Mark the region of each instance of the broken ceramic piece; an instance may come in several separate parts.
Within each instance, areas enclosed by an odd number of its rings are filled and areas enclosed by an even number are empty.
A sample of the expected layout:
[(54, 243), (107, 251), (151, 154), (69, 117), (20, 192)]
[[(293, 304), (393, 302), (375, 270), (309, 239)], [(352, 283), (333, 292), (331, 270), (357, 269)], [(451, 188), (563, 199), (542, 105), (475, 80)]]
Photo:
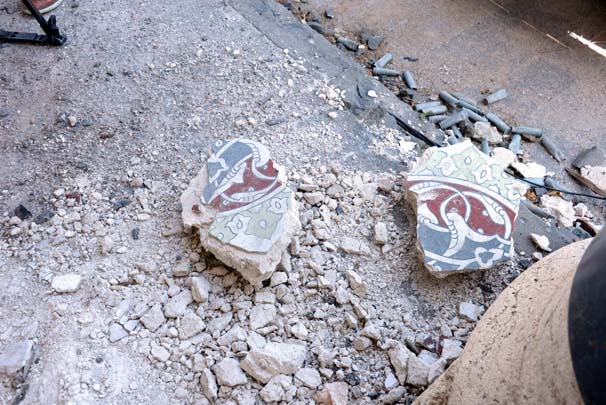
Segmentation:
[(252, 284), (257, 284), (271, 276), (290, 241), (300, 228), (297, 207), (293, 192), (285, 186), (283, 175), (271, 159), (268, 149), (259, 143), (248, 139), (237, 139), (230, 141), (218, 141), (212, 147), (212, 153), (206, 164), (182, 195), (183, 219), (185, 226), (199, 228), (201, 244), (224, 263), (236, 269)]
[(526, 187), (504, 172), (504, 166), (497, 160), (482, 153), (468, 140), (459, 144), (426, 150), (414, 169), (408, 176), (406, 183), (409, 197), (416, 202), (417, 226), (417, 241), (426, 267), (438, 278), (454, 273), (487, 269), (498, 263), (509, 260), (513, 251), (512, 234), (519, 204), (523, 197)]

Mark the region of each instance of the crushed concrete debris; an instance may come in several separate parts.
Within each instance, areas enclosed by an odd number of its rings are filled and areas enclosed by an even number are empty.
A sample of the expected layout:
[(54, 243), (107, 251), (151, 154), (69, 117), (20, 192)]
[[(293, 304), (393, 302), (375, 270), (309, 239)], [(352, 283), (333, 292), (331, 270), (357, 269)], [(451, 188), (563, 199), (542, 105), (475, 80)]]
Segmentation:
[(556, 217), (560, 225), (564, 227), (571, 227), (574, 225), (575, 213), (572, 201), (568, 201), (562, 198), (562, 197), (545, 194), (540, 199), (541, 206), (548, 212)]

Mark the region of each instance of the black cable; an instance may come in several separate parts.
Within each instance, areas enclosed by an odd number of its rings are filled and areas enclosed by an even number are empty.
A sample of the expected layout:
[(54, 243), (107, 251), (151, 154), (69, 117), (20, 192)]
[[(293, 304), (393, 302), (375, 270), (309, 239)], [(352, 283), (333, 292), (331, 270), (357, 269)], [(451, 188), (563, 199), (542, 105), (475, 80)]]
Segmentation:
[[(505, 173), (517, 179), (536, 187), (538, 187), (553, 191), (559, 192), (563, 194), (578, 196), (606, 201), (606, 197), (574, 192), (566, 190), (563, 190), (545, 185), (538, 184), (528, 180), (519, 175), (507, 170), (504, 170)], [(390, 115), (395, 118), (397, 124), (406, 132), (412, 136), (426, 143), (427, 145), (432, 146), (441, 147), (438, 143), (432, 140), (405, 122), (394, 114), (390, 112)]]
[(606, 197), (596, 195), (592, 195), (583, 193), (579, 193), (567, 190), (563, 190), (545, 185), (538, 184), (533, 182), (526, 179), (521, 176), (507, 170), (505, 170), (505, 174), (506, 173), (515, 178), (536, 187), (543, 188), (552, 191), (556, 191), (565, 194), (584, 197), (602, 200), (606, 201)]

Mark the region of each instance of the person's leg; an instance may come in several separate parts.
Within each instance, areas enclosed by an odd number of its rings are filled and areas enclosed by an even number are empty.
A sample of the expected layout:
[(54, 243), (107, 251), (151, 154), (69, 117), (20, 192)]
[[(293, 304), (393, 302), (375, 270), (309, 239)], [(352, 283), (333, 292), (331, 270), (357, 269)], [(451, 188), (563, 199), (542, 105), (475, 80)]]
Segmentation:
[[(31, 0), (33, 6), (37, 8), (38, 9), (40, 13), (47, 13), (55, 9), (61, 4), (63, 0)], [(24, 7), (23, 9), (24, 13), (29, 14), (30, 14), (28, 9)]]

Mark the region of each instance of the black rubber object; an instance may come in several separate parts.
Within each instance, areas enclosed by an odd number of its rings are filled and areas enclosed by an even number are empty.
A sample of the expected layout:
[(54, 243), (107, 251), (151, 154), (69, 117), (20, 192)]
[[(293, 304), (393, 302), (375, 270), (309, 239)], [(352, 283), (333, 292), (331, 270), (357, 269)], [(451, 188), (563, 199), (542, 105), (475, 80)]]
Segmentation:
[(606, 227), (596, 236), (587, 249), (581, 260), (574, 278), (570, 297), (568, 323), (568, 335), (574, 371), (581, 394), (586, 404), (606, 404)]

